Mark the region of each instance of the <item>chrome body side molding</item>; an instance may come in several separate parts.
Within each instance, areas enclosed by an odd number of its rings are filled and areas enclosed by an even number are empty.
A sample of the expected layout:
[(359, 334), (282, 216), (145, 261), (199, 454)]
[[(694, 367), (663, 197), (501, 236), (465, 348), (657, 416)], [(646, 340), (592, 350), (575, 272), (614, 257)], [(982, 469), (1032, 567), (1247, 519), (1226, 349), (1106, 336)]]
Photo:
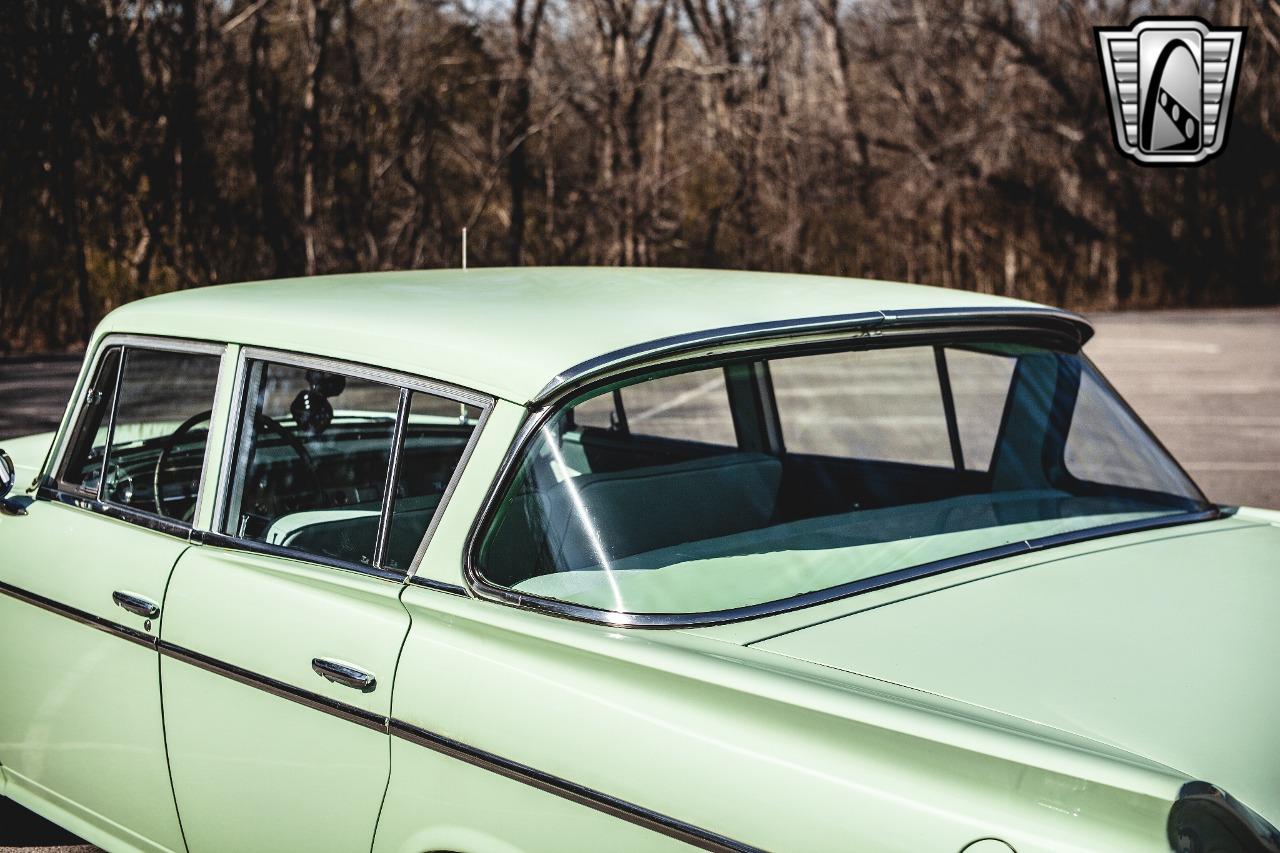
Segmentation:
[(387, 731), (387, 718), (352, 705), (329, 699), (323, 696), (171, 643), (160, 641), (157, 646), (160, 654), (243, 684), (382, 733)]
[(139, 645), (154, 648), (159, 644), (157, 638), (124, 625), (117, 623), (0, 581), (0, 593), (7, 596)]
[(412, 743), (625, 821), (683, 842), (697, 848), (715, 853), (759, 853), (760, 849), (572, 782), (393, 718), (390, 722), (390, 734)]
[(379, 733), (388, 734), (644, 828), (714, 853), (760, 853), (759, 849), (651, 810), (416, 726), (331, 699), (149, 635), (7, 584), (0, 581), (0, 593), (153, 650), (164, 656)]

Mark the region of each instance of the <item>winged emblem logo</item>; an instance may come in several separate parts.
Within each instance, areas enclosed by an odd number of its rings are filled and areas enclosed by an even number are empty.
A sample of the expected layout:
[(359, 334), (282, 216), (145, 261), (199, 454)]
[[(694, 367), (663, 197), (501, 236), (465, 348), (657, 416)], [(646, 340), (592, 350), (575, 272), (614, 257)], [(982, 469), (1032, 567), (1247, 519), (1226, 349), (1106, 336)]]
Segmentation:
[(1094, 31), (1110, 109), (1114, 141), (1121, 153), (1143, 164), (1172, 166), (1197, 164), (1221, 152), (1226, 141), (1230, 112), (1238, 78), (1245, 28), (1215, 27), (1198, 18), (1140, 18), (1127, 27), (1097, 27)]

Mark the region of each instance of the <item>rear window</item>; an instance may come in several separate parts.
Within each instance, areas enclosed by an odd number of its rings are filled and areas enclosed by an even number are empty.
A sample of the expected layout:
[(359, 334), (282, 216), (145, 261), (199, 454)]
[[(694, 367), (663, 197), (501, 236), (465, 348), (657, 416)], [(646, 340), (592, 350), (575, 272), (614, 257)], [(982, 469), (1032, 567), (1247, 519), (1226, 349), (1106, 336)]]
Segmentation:
[(733, 363), (686, 372), (668, 370), (574, 399), (545, 423), (528, 446), (480, 544), (476, 568), (487, 582), (528, 596), (561, 601), (598, 610), (634, 614), (706, 614), (766, 604), (1029, 541), (1173, 517), (1209, 508), (1202, 495), (1082, 356), (1007, 339), (972, 336), (959, 343), (857, 349)]

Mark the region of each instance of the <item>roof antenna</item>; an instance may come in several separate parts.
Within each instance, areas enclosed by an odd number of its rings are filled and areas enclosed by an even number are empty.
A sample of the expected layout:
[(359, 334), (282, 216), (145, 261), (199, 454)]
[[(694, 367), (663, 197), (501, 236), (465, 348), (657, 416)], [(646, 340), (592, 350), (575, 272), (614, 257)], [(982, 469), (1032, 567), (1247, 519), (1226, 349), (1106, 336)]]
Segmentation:
[(462, 227), (462, 252), (461, 256), (462, 262), (462, 268), (465, 272), (467, 268), (467, 227)]

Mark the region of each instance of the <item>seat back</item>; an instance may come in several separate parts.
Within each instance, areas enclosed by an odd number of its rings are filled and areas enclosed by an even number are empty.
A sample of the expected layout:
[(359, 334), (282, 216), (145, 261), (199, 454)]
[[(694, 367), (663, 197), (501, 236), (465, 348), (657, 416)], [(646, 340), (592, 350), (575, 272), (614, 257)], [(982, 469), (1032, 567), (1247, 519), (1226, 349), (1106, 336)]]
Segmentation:
[[(506, 566), (519, 575), (530, 560), (539, 559), (538, 548), (545, 542), (547, 568), (561, 571), (594, 568), (635, 554), (750, 530), (767, 525), (774, 515), (781, 481), (782, 466), (778, 458), (758, 453), (729, 453), (668, 465), (581, 475), (511, 501), (486, 546), (486, 565), (491, 580), (504, 581), (498, 574)], [(540, 528), (546, 538), (541, 540), (534, 533)]]

